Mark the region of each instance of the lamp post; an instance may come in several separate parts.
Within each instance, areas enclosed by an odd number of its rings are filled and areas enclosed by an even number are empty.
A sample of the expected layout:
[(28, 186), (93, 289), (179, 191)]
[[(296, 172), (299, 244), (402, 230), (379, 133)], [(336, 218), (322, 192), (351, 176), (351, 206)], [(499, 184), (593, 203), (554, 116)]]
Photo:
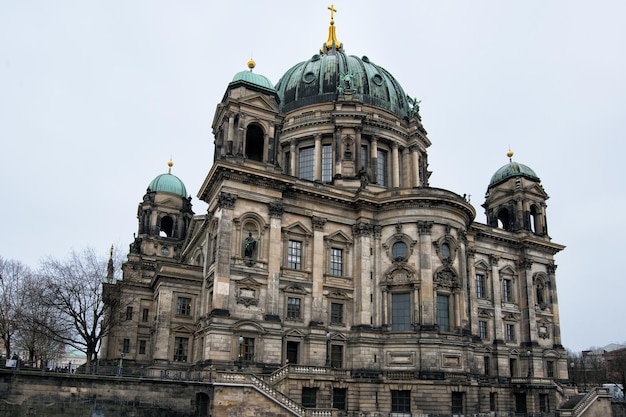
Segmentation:
[(120, 359), (118, 365), (118, 369), (117, 376), (121, 377), (122, 376), (122, 372), (123, 358), (125, 355), (124, 353), (120, 353)]
[(327, 331), (326, 334), (326, 360), (325, 364), (327, 367), (330, 366), (330, 341), (331, 335), (329, 331)]
[(243, 336), (239, 336), (238, 341), (239, 348), (238, 352), (238, 368), (240, 372), (242, 370), (243, 350), (243, 344), (244, 340)]
[(530, 377), (532, 376), (532, 353), (529, 349), (527, 352), (528, 362), (528, 372), (527, 376)]
[(575, 364), (573, 360), (572, 360), (569, 365), (570, 365), (570, 378), (573, 386), (575, 386), (575, 382), (574, 371)]

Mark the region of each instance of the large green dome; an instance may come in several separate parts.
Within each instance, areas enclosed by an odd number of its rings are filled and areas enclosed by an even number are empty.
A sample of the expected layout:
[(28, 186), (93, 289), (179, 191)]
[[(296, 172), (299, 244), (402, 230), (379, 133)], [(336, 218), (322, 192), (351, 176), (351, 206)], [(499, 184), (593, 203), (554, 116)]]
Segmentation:
[(298, 108), (317, 103), (330, 102), (336, 100), (340, 92), (349, 89), (363, 103), (381, 107), (396, 114), (401, 117), (410, 117), (411, 111), (406, 94), (403, 89), (393, 76), (385, 69), (373, 63), (365, 56), (361, 58), (345, 54), (342, 49), (334, 49), (326, 53), (317, 54), (308, 60), (295, 65), (284, 74), (276, 85), (276, 90), (280, 98), (281, 112), (288, 112)]
[(503, 166), (496, 171), (493, 175), (490, 182), (489, 187), (494, 186), (514, 177), (523, 177), (539, 182), (540, 180), (536, 173), (529, 167), (523, 164), (517, 162), (511, 161), (510, 163)]
[(170, 173), (165, 173), (158, 176), (152, 180), (148, 187), (149, 191), (156, 192), (165, 192), (175, 194), (184, 198), (187, 198), (188, 195), (184, 184), (179, 178), (174, 175)]

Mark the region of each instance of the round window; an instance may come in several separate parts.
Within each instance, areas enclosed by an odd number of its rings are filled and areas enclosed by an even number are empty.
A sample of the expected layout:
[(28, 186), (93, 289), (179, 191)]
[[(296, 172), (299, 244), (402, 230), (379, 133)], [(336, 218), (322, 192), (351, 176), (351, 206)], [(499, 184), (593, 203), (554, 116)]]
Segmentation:
[(402, 241), (397, 241), (399, 242), (394, 243), (392, 247), (392, 256), (394, 261), (402, 261), (406, 259), (408, 255), (408, 249), (406, 243)]

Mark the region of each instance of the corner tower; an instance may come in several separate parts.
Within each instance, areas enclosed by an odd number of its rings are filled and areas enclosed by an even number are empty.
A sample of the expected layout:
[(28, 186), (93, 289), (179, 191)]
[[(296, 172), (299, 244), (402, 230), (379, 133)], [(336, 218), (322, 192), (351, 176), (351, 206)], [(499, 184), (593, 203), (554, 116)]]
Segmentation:
[(546, 201), (549, 197), (543, 188), (537, 175), (532, 169), (525, 165), (512, 160), (513, 152), (508, 151), (509, 163), (497, 170), (492, 177), (486, 193), (484, 207), (486, 211), (488, 226), (498, 227), (515, 232), (525, 230), (539, 236), (548, 236), (546, 216)]
[(138, 233), (131, 247), (131, 254), (154, 256), (164, 258), (178, 258), (191, 220), (193, 216), (191, 197), (187, 195), (186, 187), (180, 179), (171, 173), (172, 161), (168, 161), (168, 172), (157, 176), (149, 184), (146, 193), (138, 207), (137, 215), (138, 219)]

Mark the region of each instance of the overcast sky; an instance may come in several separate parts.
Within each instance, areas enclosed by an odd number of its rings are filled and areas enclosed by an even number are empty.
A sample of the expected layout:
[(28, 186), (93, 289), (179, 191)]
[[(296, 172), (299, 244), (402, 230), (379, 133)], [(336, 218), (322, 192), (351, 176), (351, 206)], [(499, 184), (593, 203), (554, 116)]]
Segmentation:
[[(65, 257), (73, 248), (96, 247), (105, 257), (111, 244), (126, 252), (137, 228), (136, 209), (152, 178), (166, 171), (170, 155), (174, 162), (173, 173), (185, 182), (198, 215), (207, 209), (195, 196), (213, 161), (212, 119), (216, 108), (234, 74), (244, 69), (251, 56), (257, 63), (256, 71), (275, 83), (292, 65), (310, 58), (328, 37), (329, 1), (89, 0), (0, 0), (0, 136), (2, 167), (0, 255), (36, 267), (43, 256)], [(392, 73), (410, 96), (421, 99), (421, 114), (432, 144), (429, 151), (432, 186), (470, 195), (480, 223), (484, 223), (483, 197), (492, 174), (509, 160), (505, 156), (510, 145), (515, 160), (533, 168), (549, 195), (547, 215), (551, 239), (568, 247), (556, 257), (563, 344), (574, 351), (626, 340), (622, 305), (625, 301), (626, 280), (620, 259), (625, 256), (626, 190), (624, 186), (624, 129), (626, 106), (626, 1), (550, 0), (335, 1), (337, 35), (349, 55), (364, 56)]]

